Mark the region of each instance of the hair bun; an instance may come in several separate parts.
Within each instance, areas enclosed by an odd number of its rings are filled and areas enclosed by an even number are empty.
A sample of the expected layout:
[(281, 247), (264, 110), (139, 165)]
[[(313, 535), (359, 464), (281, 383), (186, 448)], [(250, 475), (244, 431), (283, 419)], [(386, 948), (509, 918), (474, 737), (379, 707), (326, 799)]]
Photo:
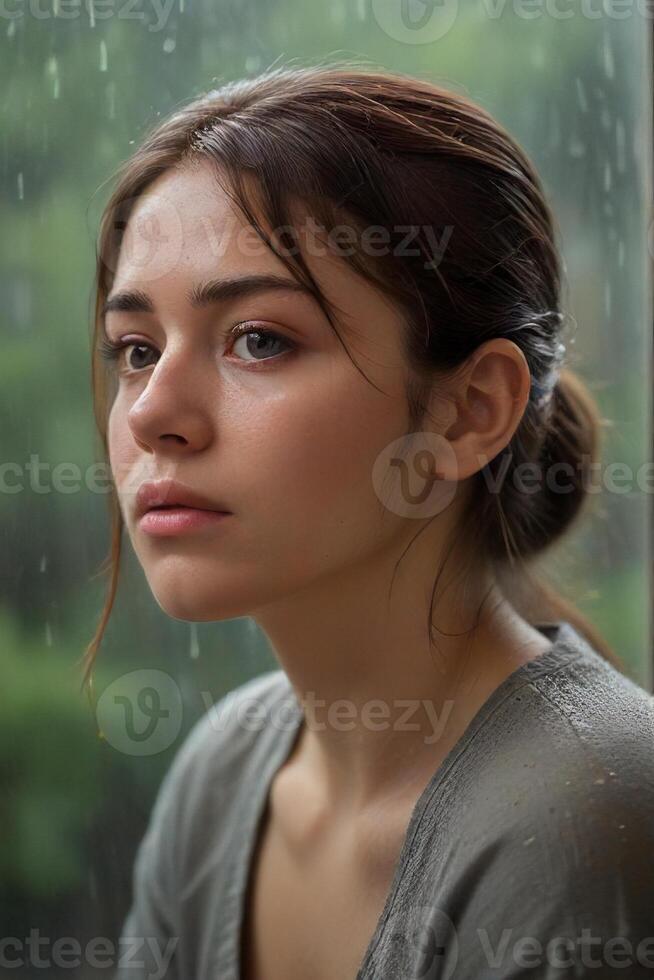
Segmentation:
[(531, 519), (525, 522), (522, 544), (523, 554), (534, 555), (548, 547), (566, 531), (579, 515), (587, 497), (594, 464), (598, 462), (601, 454), (600, 427), (601, 423), (600, 412), (596, 402), (583, 380), (569, 368), (561, 368), (557, 382), (552, 390), (550, 406), (544, 426), (544, 436), (540, 451), (541, 479), (539, 491), (529, 496)]

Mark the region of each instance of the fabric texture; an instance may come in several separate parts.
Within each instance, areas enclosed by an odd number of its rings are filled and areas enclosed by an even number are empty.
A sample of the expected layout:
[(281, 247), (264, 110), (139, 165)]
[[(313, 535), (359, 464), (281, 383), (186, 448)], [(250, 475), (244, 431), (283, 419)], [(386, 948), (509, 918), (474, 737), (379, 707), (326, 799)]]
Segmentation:
[[(489, 697), (430, 780), (414, 807), (384, 908), (354, 980), (569, 980), (580, 977), (654, 978), (654, 697), (606, 662), (568, 622), (538, 626), (553, 644), (545, 653), (511, 673)], [(256, 677), (219, 700), (191, 729), (164, 777), (134, 863), (132, 904), (122, 929), (117, 980), (240, 980), (240, 933), (247, 877), (260, 820), (274, 774), (290, 754), (303, 717), (285, 672), (275, 669)]]

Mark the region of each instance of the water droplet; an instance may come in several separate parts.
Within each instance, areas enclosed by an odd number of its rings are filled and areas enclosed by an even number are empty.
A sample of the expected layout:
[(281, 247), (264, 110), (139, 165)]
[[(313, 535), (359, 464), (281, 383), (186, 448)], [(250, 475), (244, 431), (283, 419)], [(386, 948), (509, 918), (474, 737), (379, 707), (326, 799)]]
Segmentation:
[(24, 186), (23, 173), (19, 172), (17, 176), (17, 183), (19, 201), (24, 199)]
[(577, 93), (577, 98), (580, 107), (583, 112), (588, 112), (588, 103), (585, 88), (581, 78), (577, 77), (575, 81)]
[(106, 89), (108, 106), (108, 115), (109, 119), (115, 119), (115, 83), (112, 79), (108, 84)]
[(523, 841), (523, 846), (527, 846), (531, 844), (536, 839), (535, 836), (533, 836)]
[(100, 44), (100, 61), (99, 70), (102, 72), (106, 72), (108, 67), (107, 46), (105, 41), (101, 39)]
[(603, 777), (600, 777), (596, 779), (595, 778), (594, 783), (597, 785), (602, 785), (606, 782), (605, 781)]
[(40, 563), (39, 570), (41, 573), (45, 572), (47, 565), (47, 556), (44, 554), (41, 558)]
[(612, 49), (611, 46), (610, 35), (606, 32), (604, 36), (603, 61), (607, 79), (613, 79), (615, 75), (615, 68)]
[(166, 38), (164, 41), (162, 46), (164, 53), (171, 53), (175, 50), (176, 42), (174, 38)]
[(88, 0), (87, 7), (89, 15), (89, 19), (90, 27), (94, 29), (95, 25), (94, 0)]
[(626, 140), (625, 127), (622, 120), (618, 119), (616, 122), (616, 137), (617, 159), (617, 168), (619, 173), (624, 173), (626, 169)]
[(185, 0), (180, 0), (179, 5), (179, 7), (180, 13), (183, 13), (185, 8)]
[(609, 161), (606, 161), (604, 169), (604, 191), (608, 193), (611, 189), (612, 181), (611, 166)]
[(576, 159), (584, 156), (586, 152), (586, 146), (574, 135), (570, 141), (568, 149), (571, 156)]
[(49, 621), (46, 621), (45, 638), (47, 647), (52, 647), (52, 633), (50, 623)]
[(189, 650), (191, 659), (197, 659), (199, 656), (199, 645), (197, 633), (197, 624), (191, 621), (190, 626), (190, 650)]
[(60, 84), (58, 60), (56, 56), (52, 55), (48, 59), (46, 67), (47, 74), (53, 79), (53, 98), (58, 100), (60, 92)]
[(8, 38), (12, 38), (15, 34), (16, 30), (16, 23), (15, 19), (11, 19), (9, 23), (6, 34)]
[(619, 824), (618, 827), (618, 829), (625, 829), (626, 827), (626, 825), (624, 824)]

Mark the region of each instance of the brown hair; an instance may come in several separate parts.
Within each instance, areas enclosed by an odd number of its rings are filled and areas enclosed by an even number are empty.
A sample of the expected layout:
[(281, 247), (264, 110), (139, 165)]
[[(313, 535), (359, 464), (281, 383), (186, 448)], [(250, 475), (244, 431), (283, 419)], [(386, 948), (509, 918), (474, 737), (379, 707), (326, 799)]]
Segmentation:
[[(552, 215), (532, 163), (511, 136), (484, 110), (465, 97), (408, 75), (342, 63), (325, 66), (282, 67), (251, 79), (233, 81), (190, 101), (152, 129), (121, 169), (101, 221), (97, 258), (92, 380), (96, 421), (107, 459), (106, 425), (109, 403), (107, 380), (96, 350), (105, 300), (110, 290), (122, 237), (134, 202), (160, 174), (191, 161), (207, 159), (229, 180), (224, 187), (260, 236), (296, 277), (309, 287), (338, 334), (328, 304), (299, 251), (280, 250), (259, 217), (272, 229), (288, 228), (294, 200), (310, 206), (323, 228), (331, 229), (345, 218), (359, 229), (378, 225), (404, 240), (407, 227), (419, 230), (408, 254), (392, 247), (372, 257), (354, 249), (346, 261), (394, 302), (406, 318), (405, 349), (413, 378), (407, 394), (412, 426), (420, 422), (435, 374), (456, 370), (483, 341), (506, 336), (523, 351), (534, 383), (522, 420), (506, 449), (472, 477), (471, 516), (464, 526), (474, 530), (477, 557), (488, 560), (516, 606), (530, 621), (566, 619), (617, 668), (624, 668), (610, 647), (580, 612), (527, 567), (527, 562), (556, 542), (578, 516), (587, 497), (587, 480), (600, 451), (598, 407), (580, 378), (564, 367), (548, 403), (538, 396), (557, 362), (565, 317), (560, 308), (561, 271)], [(100, 572), (111, 571), (106, 600), (96, 632), (82, 657), (86, 685), (117, 591), (123, 519), (112, 486), (111, 504), (112, 536), (110, 552)], [(565, 465), (571, 492), (558, 492), (546, 482), (534, 493), (521, 492), (512, 478), (520, 464), (536, 462)], [(454, 231), (437, 261), (425, 229), (446, 226)], [(501, 473), (500, 491), (489, 492), (489, 478)]]

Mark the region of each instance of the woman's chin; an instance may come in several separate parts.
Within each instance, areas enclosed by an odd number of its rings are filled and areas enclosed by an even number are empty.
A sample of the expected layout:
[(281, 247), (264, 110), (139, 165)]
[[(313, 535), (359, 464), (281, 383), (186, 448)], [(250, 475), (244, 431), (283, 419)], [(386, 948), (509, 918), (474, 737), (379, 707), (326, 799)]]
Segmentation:
[(181, 591), (156, 590), (152, 588), (153, 595), (161, 610), (168, 616), (176, 620), (191, 622), (217, 622), (249, 615), (247, 605), (242, 602), (220, 600), (215, 594), (208, 596), (185, 594)]

